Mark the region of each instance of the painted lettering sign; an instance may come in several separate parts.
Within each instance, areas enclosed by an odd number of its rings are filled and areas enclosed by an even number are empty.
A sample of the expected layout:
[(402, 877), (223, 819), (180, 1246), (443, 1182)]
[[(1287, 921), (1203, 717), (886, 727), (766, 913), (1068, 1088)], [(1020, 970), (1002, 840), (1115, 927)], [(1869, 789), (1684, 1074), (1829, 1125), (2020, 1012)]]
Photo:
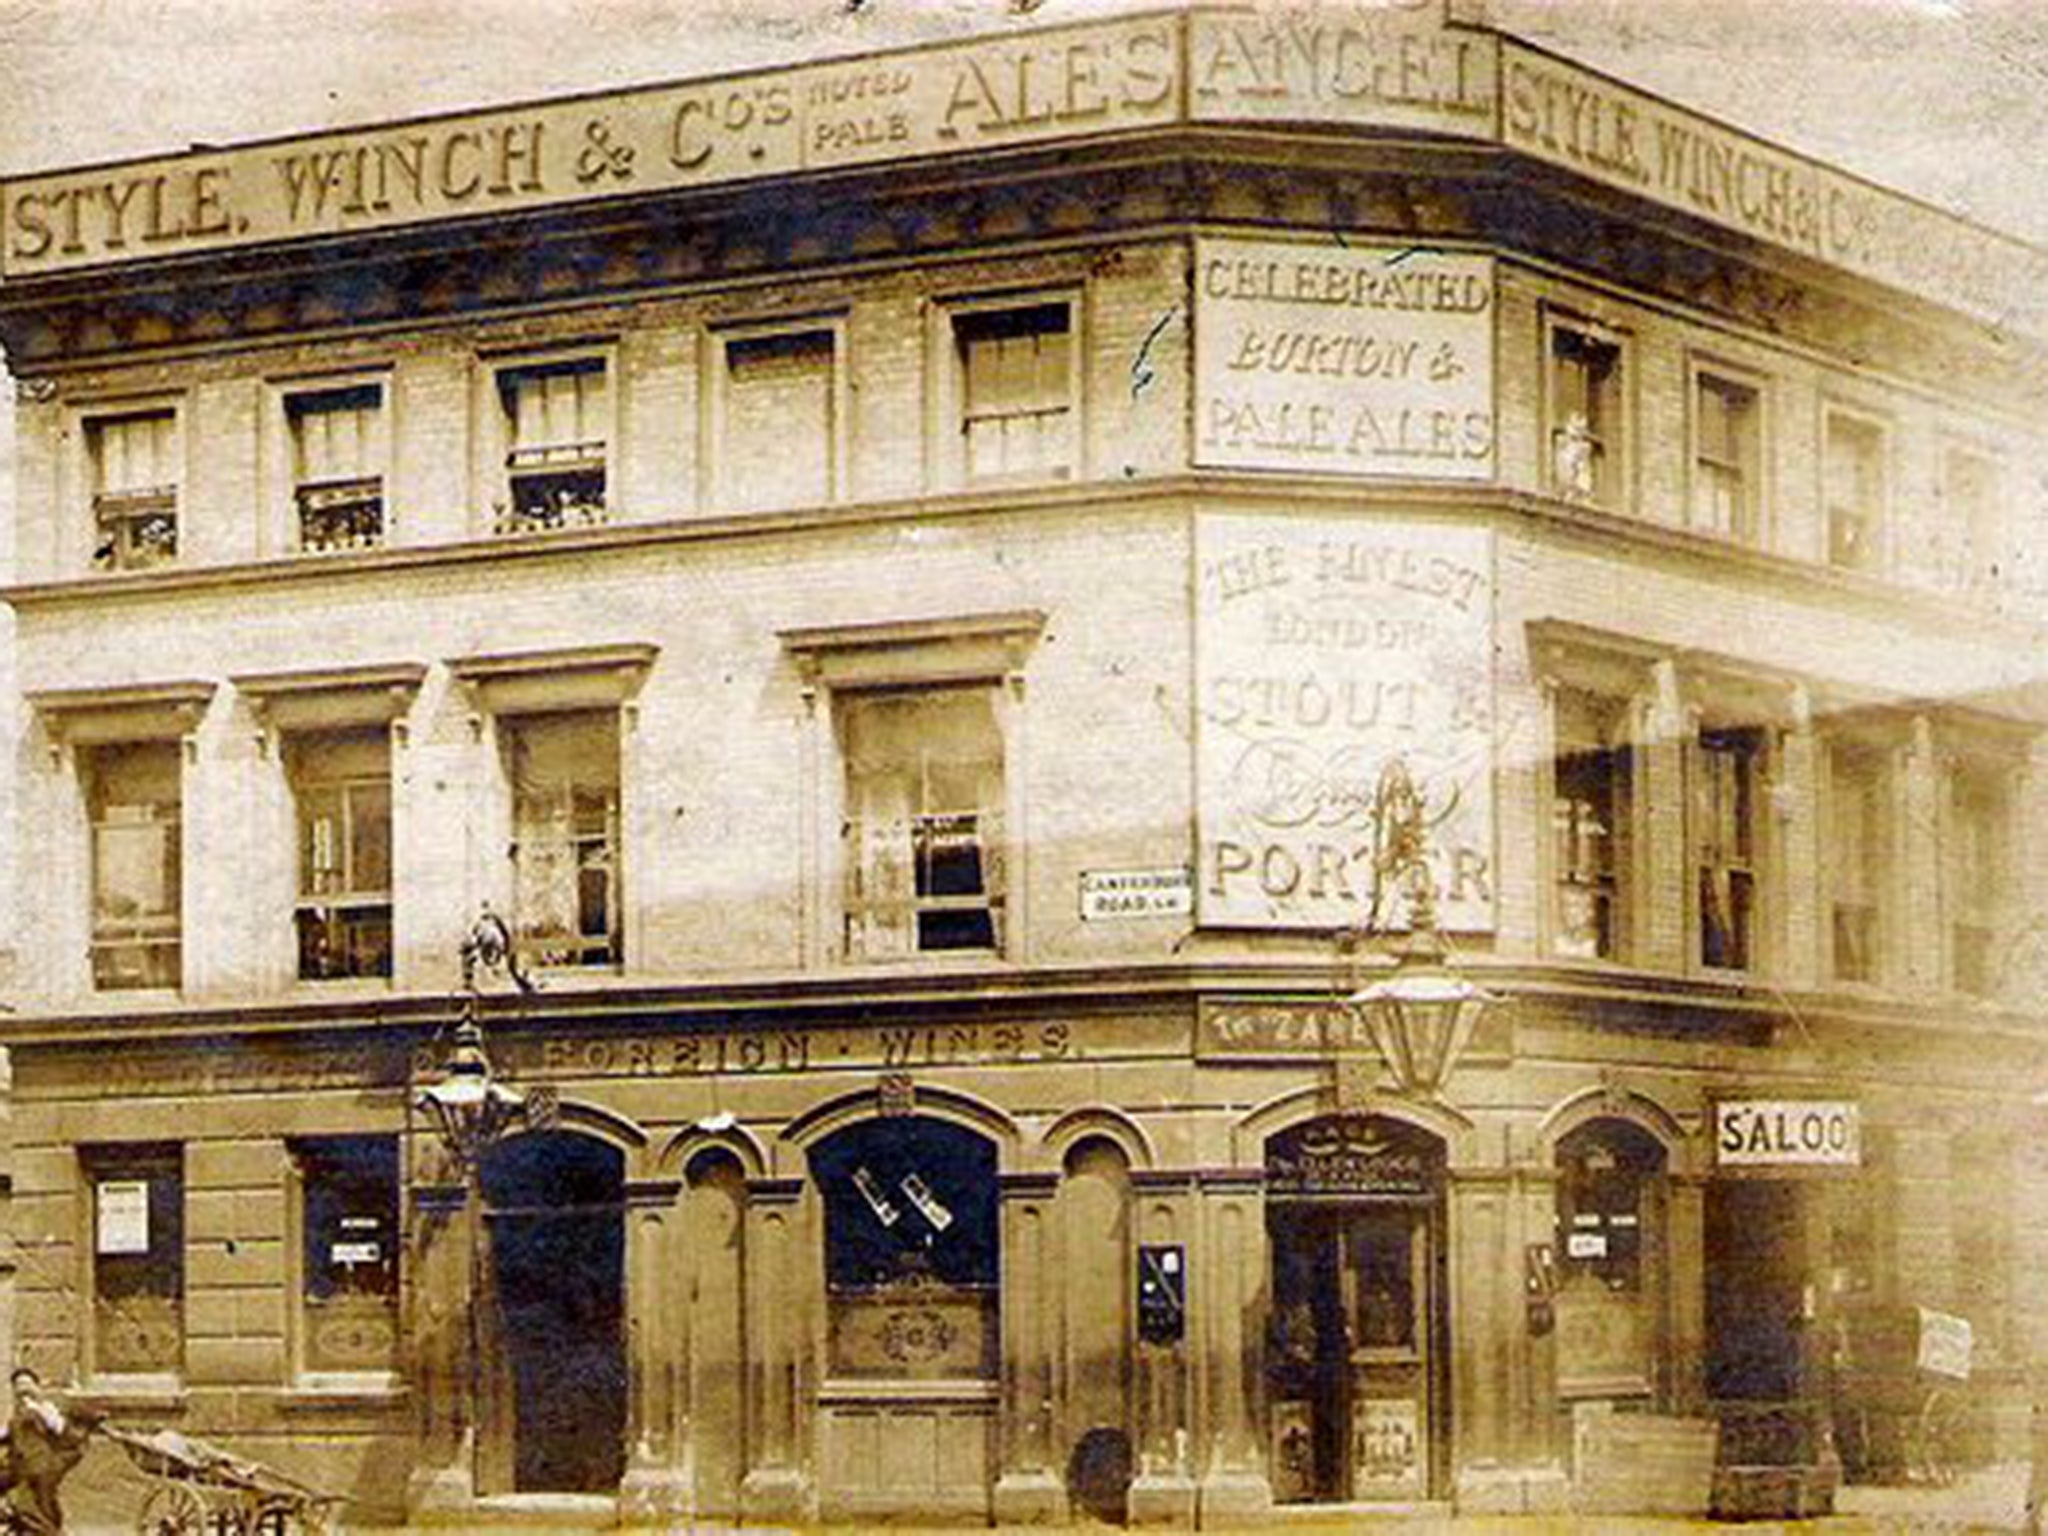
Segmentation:
[(1084, 872), (1080, 878), (1080, 916), (1085, 922), (1136, 918), (1186, 916), (1193, 912), (1192, 877), (1185, 867), (1149, 870)]
[[(1493, 929), (1492, 544), (1486, 529), (1385, 519), (1218, 515), (1199, 522), (1197, 689), (1198, 913), (1203, 925), (1328, 929), (1361, 922), (1374, 895), (1373, 805), (1383, 771), (1398, 758), (1423, 794), (1431, 822), (1426, 841), (1445, 926), (1469, 932)], [(1407, 921), (1401, 893), (1382, 891), (1385, 926)]]
[(1436, 479), (1485, 480), (1494, 475), (1493, 268), (1490, 258), (1403, 246), (1213, 240), (1198, 245), (1196, 286), (1197, 462), (1211, 466)]
[(547, 104), (29, 179), (6, 187), (0, 270), (21, 276), (256, 242), (375, 229), (456, 216), (509, 212), (586, 200), (1101, 133), (1167, 121), (1178, 115), (1180, 42), (1174, 22), (1157, 18), (1112, 22)]
[(1849, 1101), (1732, 1099), (1719, 1101), (1715, 1109), (1716, 1164), (1733, 1168), (1803, 1167), (1856, 1167), (1861, 1163), (1860, 1116), (1858, 1104)]
[(1369, 124), (1480, 137), (1493, 136), (1499, 40), (1491, 34), (1441, 27), (1439, 0), (1396, 0), (1388, 4), (1338, 7), (1307, 4), (1238, 12), (1196, 12), (1190, 24), (1189, 84), (1191, 114), (1197, 121), (1301, 121)]
[(2016, 240), (1965, 226), (1947, 215), (1517, 43), (1504, 42), (1499, 71), (1501, 137), (1509, 147), (1741, 233), (1817, 257), (1882, 282), (1935, 295), (1987, 320), (2042, 322), (2041, 290), (2048, 284), (2048, 257)]

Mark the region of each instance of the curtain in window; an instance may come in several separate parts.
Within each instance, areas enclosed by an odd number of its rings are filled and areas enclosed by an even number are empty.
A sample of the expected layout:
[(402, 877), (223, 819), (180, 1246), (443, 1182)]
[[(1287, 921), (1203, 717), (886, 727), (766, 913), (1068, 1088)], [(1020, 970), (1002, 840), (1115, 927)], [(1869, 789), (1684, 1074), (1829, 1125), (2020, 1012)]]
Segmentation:
[(503, 725), (506, 769), (512, 792), (515, 927), (531, 963), (555, 965), (611, 962), (616, 959), (618, 756), (617, 722), (614, 714), (580, 713), (527, 717)]

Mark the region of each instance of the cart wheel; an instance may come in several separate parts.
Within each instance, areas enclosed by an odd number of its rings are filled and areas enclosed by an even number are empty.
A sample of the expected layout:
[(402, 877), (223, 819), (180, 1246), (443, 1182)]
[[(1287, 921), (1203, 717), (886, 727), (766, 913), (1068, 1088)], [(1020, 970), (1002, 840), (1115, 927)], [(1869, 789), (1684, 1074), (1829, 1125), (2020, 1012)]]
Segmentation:
[(1961, 1466), (1965, 1426), (1965, 1411), (1962, 1399), (1954, 1393), (1941, 1388), (1929, 1393), (1922, 1407), (1917, 1424), (1920, 1469), (1926, 1482), (1934, 1486), (1947, 1487), (1955, 1481)]
[(144, 1499), (136, 1523), (138, 1536), (208, 1536), (205, 1504), (193, 1489), (181, 1483), (163, 1483), (152, 1489)]

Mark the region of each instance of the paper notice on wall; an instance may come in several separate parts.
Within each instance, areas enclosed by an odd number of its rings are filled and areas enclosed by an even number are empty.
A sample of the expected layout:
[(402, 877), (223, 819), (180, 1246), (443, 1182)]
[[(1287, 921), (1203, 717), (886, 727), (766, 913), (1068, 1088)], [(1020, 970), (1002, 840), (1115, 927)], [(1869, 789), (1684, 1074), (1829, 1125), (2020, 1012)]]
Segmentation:
[(143, 1254), (149, 1252), (149, 1184), (147, 1180), (110, 1180), (98, 1182), (96, 1192), (96, 1252), (101, 1255)]
[(1966, 1318), (1921, 1307), (1917, 1308), (1919, 1323), (1917, 1366), (1923, 1371), (1960, 1380), (1968, 1379), (1971, 1373), (1973, 1346), (1972, 1324)]

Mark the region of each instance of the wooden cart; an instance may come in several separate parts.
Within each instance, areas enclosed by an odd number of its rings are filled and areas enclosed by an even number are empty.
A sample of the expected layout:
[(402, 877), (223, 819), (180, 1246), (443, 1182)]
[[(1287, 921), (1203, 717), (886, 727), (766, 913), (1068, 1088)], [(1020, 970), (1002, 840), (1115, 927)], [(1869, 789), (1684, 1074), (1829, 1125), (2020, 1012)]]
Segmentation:
[(343, 1496), (323, 1492), (271, 1468), (169, 1429), (143, 1434), (108, 1427), (100, 1432), (120, 1447), (151, 1485), (138, 1510), (136, 1536), (331, 1536), (339, 1531)]

